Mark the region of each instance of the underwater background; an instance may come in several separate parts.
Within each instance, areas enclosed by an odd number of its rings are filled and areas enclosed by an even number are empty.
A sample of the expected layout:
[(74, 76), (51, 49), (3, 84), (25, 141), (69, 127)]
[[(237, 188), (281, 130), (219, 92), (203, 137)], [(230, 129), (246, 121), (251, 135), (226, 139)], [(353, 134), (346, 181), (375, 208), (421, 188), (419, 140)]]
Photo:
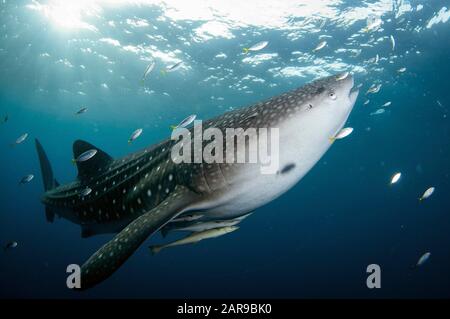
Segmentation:
[[(313, 1), (174, 1), (2, 1), (0, 7), (0, 242), (5, 249), (0, 252), (0, 298), (421, 298), (450, 298), (450, 121), (449, 117), (450, 33), (450, 3), (446, 1), (336, 1), (331, 0)], [(58, 218), (52, 223), (46, 221), (44, 207), (39, 200), (44, 192), (33, 139), (39, 138), (47, 152), (57, 179), (62, 183), (72, 181), (77, 173), (71, 162), (73, 140), (84, 139), (118, 158), (170, 136), (170, 127), (193, 113), (200, 119), (207, 119), (234, 108), (245, 106), (295, 88), (317, 78), (346, 71), (354, 74), (356, 83), (362, 85), (358, 99), (347, 125), (355, 129), (350, 136), (335, 143), (325, 155), (293, 189), (257, 211), (241, 223), (239, 230), (225, 236), (191, 245), (171, 248), (153, 257), (147, 247), (163, 240), (160, 234), (150, 237), (112, 277), (88, 291), (74, 292), (66, 288), (67, 264), (82, 263), (113, 235), (81, 238), (79, 226)], [(366, 267), (374, 263), (381, 266), (381, 289), (368, 289)], [(267, 40), (269, 44), (261, 50), (244, 54), (242, 48)], [(126, 141), (136, 128), (143, 128), (143, 135), (129, 146)], [(150, 61), (155, 61), (155, 68), (141, 84), (143, 74)], [(435, 193), (423, 202), (417, 199), (432, 185)], [(180, 61), (181, 68), (165, 74), (159, 71)], [(431, 252), (430, 258), (421, 266), (415, 265), (425, 252)], [(12, 147), (12, 143), (24, 133), (30, 134), (25, 141)], [(403, 173), (398, 183), (390, 185), (391, 177), (397, 172)], [(378, 93), (365, 93), (373, 84), (382, 86)], [(28, 173), (36, 177), (28, 183), (18, 184)], [(365, 29), (374, 19), (382, 23), (370, 30)], [(322, 50), (312, 51), (322, 41), (328, 42)], [(75, 115), (83, 106), (89, 108), (85, 114)], [(18, 247), (7, 247), (14, 240)]]

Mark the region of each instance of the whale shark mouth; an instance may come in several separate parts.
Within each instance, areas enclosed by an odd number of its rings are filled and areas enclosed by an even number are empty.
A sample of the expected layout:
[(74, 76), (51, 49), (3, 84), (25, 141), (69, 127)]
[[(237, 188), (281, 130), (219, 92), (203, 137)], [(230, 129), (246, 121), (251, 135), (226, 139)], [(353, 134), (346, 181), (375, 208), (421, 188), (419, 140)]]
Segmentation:
[(359, 93), (359, 91), (358, 87), (354, 85), (354, 80), (352, 76), (352, 86), (350, 90), (349, 89), (349, 94), (348, 94), (350, 101), (354, 104), (356, 100)]
[(355, 102), (357, 97), (359, 93), (359, 89), (357, 87), (353, 87), (349, 92), (349, 98), (352, 102), (353, 103)]

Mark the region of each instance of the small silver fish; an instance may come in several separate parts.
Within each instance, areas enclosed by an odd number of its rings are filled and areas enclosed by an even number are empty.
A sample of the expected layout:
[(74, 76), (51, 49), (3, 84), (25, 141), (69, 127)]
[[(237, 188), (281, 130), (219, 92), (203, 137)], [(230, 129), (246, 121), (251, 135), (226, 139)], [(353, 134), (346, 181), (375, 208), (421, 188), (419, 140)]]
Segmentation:
[(225, 220), (217, 220), (201, 221), (190, 223), (176, 223), (174, 224), (170, 223), (166, 228), (161, 230), (162, 235), (165, 237), (169, 232), (176, 231), (180, 231), (201, 232), (207, 230), (229, 226), (234, 226), (241, 222), (242, 220), (252, 214), (250, 213), (233, 219)]
[(313, 20), (311, 19), (313, 18), (309, 17), (305, 19), (300, 23), (299, 27), (300, 26), (301, 27), (305, 26), (311, 22)]
[(421, 256), (418, 261), (416, 265), (417, 266), (421, 266), (428, 260), (431, 255), (431, 253), (429, 252), (427, 252)]
[(87, 187), (81, 191), (80, 194), (81, 197), (88, 196), (92, 191), (92, 189), (88, 187)]
[(430, 197), (434, 192), (435, 191), (435, 187), (431, 187), (427, 189), (419, 199), (419, 201), (422, 201)]
[(171, 128), (174, 130), (178, 128), (184, 128), (191, 124), (196, 118), (196, 115), (194, 114), (189, 116), (183, 120), (177, 125), (176, 126), (172, 125)]
[(26, 133), (17, 138), (13, 144), (16, 145), (23, 143), (27, 138), (28, 137), (28, 133)]
[(379, 115), (384, 113), (385, 111), (385, 109), (379, 109), (374, 112), (370, 113), (370, 115)]
[(311, 51), (316, 52), (320, 50), (326, 46), (327, 45), (327, 41), (323, 41), (321, 42)]
[(366, 100), (363, 104), (364, 105), (366, 105), (370, 103), (370, 100)]
[(73, 159), (73, 162), (84, 162), (90, 159), (96, 155), (98, 151), (96, 149), (92, 149), (87, 151), (86, 151), (78, 156), (76, 159)]
[(248, 48), (245, 48), (243, 49), (244, 53), (245, 54), (249, 52), (250, 51), (257, 51), (261, 50), (267, 46), (268, 45), (268, 41), (262, 41), (255, 44)]
[(32, 174), (30, 174), (25, 176), (20, 180), (19, 184), (24, 184), (29, 183), (32, 179), (33, 181), (34, 175)]
[(370, 94), (370, 93), (374, 94), (379, 92), (381, 88), (382, 85), (380, 84), (376, 85), (372, 85), (367, 91), (366, 94)]
[(387, 107), (391, 105), (392, 103), (393, 102), (389, 101), (385, 103), (380, 107)]
[(163, 75), (169, 72), (171, 72), (175, 71), (180, 68), (183, 62), (184, 61), (182, 61), (175, 63), (176, 64), (170, 66), (163, 70), (161, 70), (161, 72)]
[(144, 129), (140, 128), (138, 129), (133, 132), (128, 140), (129, 145), (130, 144), (135, 140), (142, 134), (143, 130)]
[(83, 107), (74, 114), (79, 115), (80, 115), (87, 112), (88, 108), (89, 107)]
[(190, 221), (194, 221), (203, 217), (205, 215), (197, 214), (192, 214), (188, 215), (185, 215), (172, 220), (171, 223), (184, 222)]
[(9, 249), (16, 248), (18, 246), (18, 242), (14, 241), (10, 241), (12, 242), (8, 242), (4, 247), (4, 249), (5, 251)]
[(155, 66), (156, 65), (155, 61), (152, 60), (152, 61), (147, 67), (141, 80), (142, 83), (144, 83), (146, 78), (147, 78), (147, 76), (151, 73)]
[(398, 73), (403, 73), (407, 70), (406, 67), (403, 67), (397, 70)]

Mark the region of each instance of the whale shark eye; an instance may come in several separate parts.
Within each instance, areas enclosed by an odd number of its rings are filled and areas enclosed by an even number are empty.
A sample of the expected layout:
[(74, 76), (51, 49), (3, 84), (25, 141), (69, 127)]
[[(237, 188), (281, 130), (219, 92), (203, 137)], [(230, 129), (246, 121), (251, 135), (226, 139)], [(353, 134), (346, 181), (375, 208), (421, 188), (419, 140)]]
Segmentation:
[(329, 97), (333, 100), (337, 99), (335, 98), (337, 97), (335, 92), (334, 91), (330, 91), (329, 93)]

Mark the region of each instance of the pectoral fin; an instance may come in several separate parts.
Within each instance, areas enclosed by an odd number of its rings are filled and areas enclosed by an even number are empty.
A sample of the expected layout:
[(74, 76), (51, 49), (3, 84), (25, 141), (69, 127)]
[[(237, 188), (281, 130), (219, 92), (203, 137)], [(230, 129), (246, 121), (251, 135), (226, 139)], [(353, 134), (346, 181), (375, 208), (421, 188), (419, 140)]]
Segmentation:
[(88, 259), (81, 269), (81, 290), (89, 288), (103, 281), (115, 272), (134, 252), (146, 239), (149, 236), (158, 230), (181, 212), (197, 196), (186, 188), (178, 185), (173, 192), (162, 202), (156, 207), (133, 221), (111, 240), (103, 246)]

